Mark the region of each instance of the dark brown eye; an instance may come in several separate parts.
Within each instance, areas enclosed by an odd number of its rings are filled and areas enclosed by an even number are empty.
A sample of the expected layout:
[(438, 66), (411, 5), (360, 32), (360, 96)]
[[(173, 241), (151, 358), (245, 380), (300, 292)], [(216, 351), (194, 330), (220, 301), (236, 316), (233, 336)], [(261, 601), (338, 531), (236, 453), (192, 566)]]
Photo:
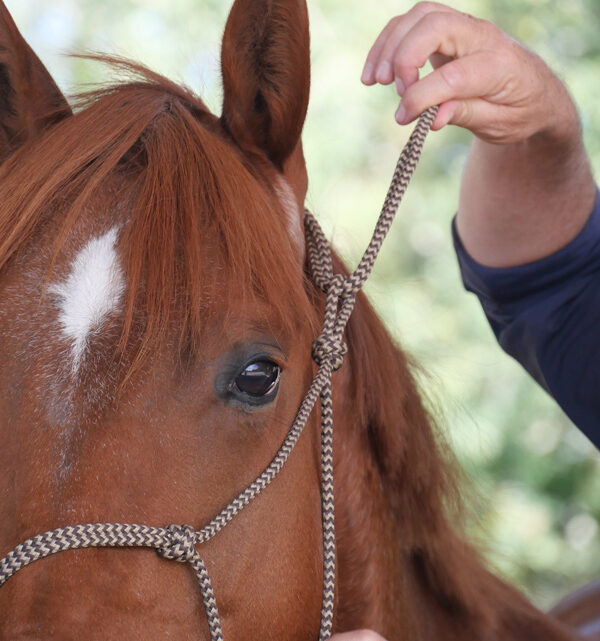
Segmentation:
[(281, 368), (274, 362), (267, 360), (258, 360), (247, 365), (243, 371), (235, 378), (234, 383), (236, 390), (253, 398), (258, 399), (273, 395), (277, 388), (281, 374)]

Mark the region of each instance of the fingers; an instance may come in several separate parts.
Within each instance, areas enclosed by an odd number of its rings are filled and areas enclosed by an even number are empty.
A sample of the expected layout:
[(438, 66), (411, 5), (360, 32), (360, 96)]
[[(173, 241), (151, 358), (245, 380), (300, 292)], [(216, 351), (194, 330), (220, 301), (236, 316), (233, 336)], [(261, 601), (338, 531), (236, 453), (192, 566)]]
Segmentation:
[(427, 16), (417, 23), (403, 39), (393, 52), (392, 64), (395, 76), (401, 79), (406, 89), (418, 80), (418, 72), (432, 55), (443, 56), (447, 59), (461, 58), (477, 51), (490, 39), (487, 24), (482, 21), (474, 22), (475, 19), (456, 13), (432, 13)]
[[(363, 75), (364, 84), (396, 82), (396, 89), (402, 100), (395, 118), (401, 124), (407, 124), (433, 105), (441, 105), (432, 128), (439, 129), (450, 123), (468, 129), (483, 140), (500, 143), (520, 141), (556, 123), (556, 110), (548, 109), (549, 86), (562, 86), (542, 60), (520, 45), (494, 25), (434, 2), (424, 2), (416, 5), (407, 13), (392, 20), (382, 32), (369, 53)], [(435, 71), (419, 80), (419, 72), (429, 59)]]
[(457, 13), (454, 9), (435, 2), (420, 2), (405, 14), (392, 19), (386, 26), (376, 40), (367, 57), (362, 76), (362, 82), (368, 86), (376, 83), (389, 84), (394, 80), (393, 67), (393, 53), (406, 35), (423, 17), (433, 12)]
[(424, 3), (416, 6), (407, 14), (391, 21), (375, 43), (369, 55), (363, 76), (363, 82), (389, 84), (395, 80), (399, 95), (403, 95), (405, 91), (419, 80), (419, 71), (430, 58), (435, 68), (444, 68), (452, 59), (465, 57), (478, 51), (490, 50), (494, 44), (500, 46), (503, 34), (499, 29), (489, 22), (477, 19), (444, 6), (433, 3)]
[(435, 120), (432, 126), (432, 130), (438, 130), (449, 124), (456, 125), (473, 131), (484, 141), (496, 144), (506, 144), (520, 141), (535, 132), (522, 117), (522, 114), (514, 113), (509, 119), (495, 104), (479, 99), (468, 99), (459, 101), (451, 101), (441, 104)]
[(440, 104), (436, 117), (430, 128), (434, 131), (439, 130), (451, 123), (459, 106), (458, 101), (449, 101), (444, 103)]
[[(401, 124), (405, 124), (411, 121), (433, 105), (441, 105), (450, 101), (459, 101), (474, 98), (484, 98), (499, 91), (506, 78), (506, 69), (500, 68), (498, 57), (488, 50), (479, 53), (454, 60), (444, 65), (417, 82), (412, 84), (404, 93), (402, 103), (396, 114), (397, 121)], [(445, 109), (435, 121), (439, 123), (447, 114)]]
[(388, 71), (391, 67), (390, 63), (386, 61), (381, 61), (381, 53), (387, 40), (395, 30), (399, 22), (399, 18), (393, 18), (386, 26), (378, 37), (368, 54), (361, 78), (362, 82), (367, 85), (372, 85), (379, 81), (383, 84), (388, 84), (392, 81), (385, 81), (389, 76)]
[[(445, 44), (445, 34), (451, 24), (460, 25), (463, 21), (462, 15), (454, 11), (445, 10), (428, 13), (420, 19), (406, 31), (402, 28), (396, 29), (387, 40), (381, 52), (379, 66), (384, 65), (389, 69), (392, 77), (402, 80), (402, 86), (406, 88), (418, 80), (419, 76), (419, 69), (423, 67), (430, 56), (435, 53), (442, 53), (449, 56), (455, 56), (454, 47), (449, 49)], [(379, 81), (379, 76), (375, 78)]]

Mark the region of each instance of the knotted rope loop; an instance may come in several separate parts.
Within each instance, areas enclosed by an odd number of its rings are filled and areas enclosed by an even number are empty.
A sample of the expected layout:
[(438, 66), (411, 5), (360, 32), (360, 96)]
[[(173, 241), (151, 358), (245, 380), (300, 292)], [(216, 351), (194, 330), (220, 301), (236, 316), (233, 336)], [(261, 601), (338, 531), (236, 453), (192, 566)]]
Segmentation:
[(335, 336), (332, 337), (322, 334), (312, 343), (312, 358), (320, 367), (327, 359), (331, 364), (332, 371), (336, 371), (341, 368), (345, 356), (348, 352), (348, 347), (341, 337)]
[(335, 297), (339, 301), (341, 302), (356, 293), (353, 283), (343, 274), (334, 274), (325, 287), (324, 292), (329, 296)]
[(167, 541), (165, 545), (157, 548), (157, 553), (165, 559), (185, 563), (191, 563), (197, 559), (198, 553), (195, 547), (197, 537), (196, 532), (192, 526), (172, 524), (165, 528), (165, 533)]
[[(312, 358), (320, 366), (329, 360), (332, 372), (339, 370), (342, 366), (344, 357), (348, 352), (348, 348), (343, 339), (345, 324), (344, 318), (348, 315), (354, 305), (355, 297), (352, 283), (342, 274), (331, 274), (323, 289), (326, 293), (327, 297), (324, 322), (322, 333), (312, 344)], [(329, 259), (329, 268), (332, 263)], [(330, 255), (330, 249), (326, 248)]]

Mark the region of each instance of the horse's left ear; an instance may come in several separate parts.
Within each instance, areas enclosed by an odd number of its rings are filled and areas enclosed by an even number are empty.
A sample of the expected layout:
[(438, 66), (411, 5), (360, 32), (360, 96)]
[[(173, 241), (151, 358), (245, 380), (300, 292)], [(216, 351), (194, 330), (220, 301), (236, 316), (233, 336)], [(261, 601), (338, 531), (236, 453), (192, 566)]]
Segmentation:
[(274, 165), (281, 171), (285, 162), (298, 146), (308, 105), (310, 82), (310, 62), (308, 16), (305, 0), (236, 0), (230, 14), (223, 39), (221, 60), (224, 90), (224, 99), (222, 121), (239, 146), (246, 151), (258, 150), (264, 152)]
[(0, 0), (0, 162), (25, 142), (56, 122), (71, 114), (71, 108), (44, 66), (19, 32), (4, 3)]

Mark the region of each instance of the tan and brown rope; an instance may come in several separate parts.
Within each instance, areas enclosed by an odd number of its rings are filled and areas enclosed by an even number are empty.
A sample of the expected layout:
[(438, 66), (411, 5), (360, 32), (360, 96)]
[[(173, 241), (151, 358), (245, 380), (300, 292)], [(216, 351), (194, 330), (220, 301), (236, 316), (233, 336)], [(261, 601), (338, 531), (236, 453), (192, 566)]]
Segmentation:
[(279, 473), (295, 446), (319, 397), (321, 401), (321, 489), (323, 544), (323, 595), (319, 641), (327, 641), (332, 635), (334, 608), (336, 566), (333, 474), (333, 432), (332, 373), (341, 367), (347, 350), (343, 337), (346, 326), (352, 312), (357, 294), (370, 274), (383, 242), (391, 226), (402, 198), (418, 163), (426, 136), (435, 118), (437, 107), (432, 107), (422, 115), (401, 154), (372, 238), (356, 270), (348, 276), (333, 273), (331, 248), (319, 224), (309, 212), (305, 212), (305, 228), (310, 269), (314, 282), (326, 295), (326, 305), (322, 332), (313, 344), (312, 355), (318, 366), (317, 373), (279, 450), (260, 476), (235, 498), (209, 523), (199, 531), (188, 525), (172, 525), (164, 527), (116, 523), (96, 523), (59, 528), (34, 537), (20, 544), (0, 560), (0, 587), (18, 571), (33, 562), (61, 551), (94, 547), (111, 547), (154, 548), (163, 558), (190, 564), (195, 571), (203, 598), (212, 641), (223, 641), (223, 636), (216, 600), (206, 568), (196, 546), (211, 539), (270, 484)]

